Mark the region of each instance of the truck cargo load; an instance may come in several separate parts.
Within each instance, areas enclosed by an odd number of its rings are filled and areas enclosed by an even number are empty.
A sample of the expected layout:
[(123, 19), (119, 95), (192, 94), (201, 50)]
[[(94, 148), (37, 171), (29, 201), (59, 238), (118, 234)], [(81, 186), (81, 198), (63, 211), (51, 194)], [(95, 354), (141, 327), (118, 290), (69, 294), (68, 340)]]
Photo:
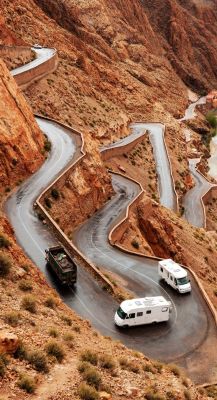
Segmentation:
[(59, 245), (58, 245), (45, 250), (46, 255), (45, 257), (47, 261), (47, 262), (61, 283), (65, 285), (66, 284), (70, 285), (75, 283), (77, 279), (77, 266), (74, 259), (73, 258), (66, 250), (63, 246)]

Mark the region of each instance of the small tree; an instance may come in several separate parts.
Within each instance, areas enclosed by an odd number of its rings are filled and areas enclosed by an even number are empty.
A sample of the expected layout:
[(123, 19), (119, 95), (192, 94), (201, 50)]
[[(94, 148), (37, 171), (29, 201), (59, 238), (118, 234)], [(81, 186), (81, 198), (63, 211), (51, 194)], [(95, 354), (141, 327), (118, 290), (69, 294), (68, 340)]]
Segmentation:
[(209, 123), (212, 128), (212, 132), (210, 132), (214, 135), (216, 135), (217, 131), (217, 117), (215, 113), (216, 112), (211, 111), (207, 113), (206, 118), (206, 119)]

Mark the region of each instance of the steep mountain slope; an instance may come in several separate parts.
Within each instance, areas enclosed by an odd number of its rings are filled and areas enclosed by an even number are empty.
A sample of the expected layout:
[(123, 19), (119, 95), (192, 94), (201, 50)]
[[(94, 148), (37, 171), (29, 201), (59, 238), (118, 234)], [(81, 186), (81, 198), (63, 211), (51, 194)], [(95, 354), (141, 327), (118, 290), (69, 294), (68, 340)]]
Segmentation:
[(154, 31), (158, 34), (167, 57), (176, 71), (186, 84), (196, 89), (208, 88), (216, 81), (217, 75), (215, 66), (217, 54), (216, 36), (217, 16), (217, 5), (215, 1), (203, 2), (176, 0), (166, 0), (163, 2), (156, 0), (151, 2), (143, 0), (142, 2)]
[(10, 188), (19, 183), (23, 178), (36, 171), (42, 162), (44, 158), (42, 154), (42, 150), (44, 145), (44, 138), (35, 121), (30, 108), (24, 98), (3, 62), (0, 59), (0, 172), (0, 193), (3, 194), (5, 190), (10, 192)]

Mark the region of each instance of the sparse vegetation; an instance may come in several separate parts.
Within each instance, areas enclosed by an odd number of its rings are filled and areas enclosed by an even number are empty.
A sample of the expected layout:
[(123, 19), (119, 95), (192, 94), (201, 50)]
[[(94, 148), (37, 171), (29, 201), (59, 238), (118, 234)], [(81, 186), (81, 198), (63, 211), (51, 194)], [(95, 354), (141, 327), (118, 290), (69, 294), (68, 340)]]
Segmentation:
[(52, 206), (51, 200), (47, 197), (45, 197), (44, 201), (46, 206), (50, 209)]
[(34, 393), (36, 388), (35, 380), (27, 375), (22, 375), (24, 376), (21, 376), (18, 382), (18, 386), (22, 389), (26, 391), (28, 393)]
[(12, 263), (11, 264), (11, 259), (6, 255), (2, 253), (0, 253), (0, 277), (4, 277), (8, 276), (9, 273), (11, 269)]
[(92, 364), (93, 365), (97, 365), (98, 361), (98, 357), (97, 353), (89, 349), (87, 349), (83, 351), (80, 356), (81, 361), (86, 361)]
[(28, 360), (29, 354), (27, 349), (25, 345), (21, 342), (18, 345), (18, 346), (14, 354), (14, 358), (21, 360)]
[(56, 188), (52, 188), (51, 192), (51, 196), (56, 200), (59, 199), (60, 195), (59, 196), (59, 192)]
[(37, 311), (37, 305), (36, 301), (34, 297), (30, 295), (25, 295), (27, 296), (23, 297), (22, 304), (22, 308), (23, 308), (33, 314), (35, 314)]
[(4, 316), (4, 319), (6, 323), (14, 327), (16, 327), (19, 323), (20, 317), (20, 313), (19, 313), (16, 311), (12, 311), (10, 312)]
[(64, 340), (67, 344), (69, 348), (73, 348), (74, 346), (74, 338), (73, 334), (69, 332), (69, 333), (64, 334), (63, 338)]
[(0, 235), (0, 248), (9, 248), (11, 244), (11, 243), (5, 235), (1, 234)]
[(46, 135), (43, 136), (45, 136), (44, 147), (44, 151), (49, 152), (51, 150), (52, 146), (51, 142), (50, 141)]
[(171, 372), (176, 376), (179, 377), (181, 376), (181, 372), (180, 368), (176, 365), (175, 364), (171, 364), (169, 367)]
[(184, 396), (186, 400), (191, 400), (192, 398), (191, 394), (189, 390), (185, 389), (184, 392)]
[(63, 349), (58, 342), (57, 342), (53, 340), (49, 342), (48, 343), (46, 346), (46, 351), (49, 356), (53, 356), (57, 361), (61, 363), (64, 358), (65, 355)]
[(115, 361), (114, 361), (112, 356), (107, 354), (105, 354), (100, 357), (100, 366), (105, 369), (113, 370), (116, 366), (116, 365)]
[(4, 377), (4, 376), (6, 372), (6, 368), (8, 363), (8, 359), (7, 358), (4, 354), (0, 354), (0, 377)]
[(72, 321), (70, 317), (63, 315), (61, 317), (62, 321), (64, 321), (68, 326), (72, 326)]
[(160, 394), (159, 392), (152, 390), (148, 391), (145, 395), (145, 399), (150, 400), (165, 400), (165, 397)]
[(57, 302), (55, 298), (51, 296), (47, 298), (44, 303), (46, 307), (53, 309), (55, 309), (57, 304)]
[(139, 249), (139, 244), (137, 240), (135, 239), (134, 238), (131, 242), (131, 244), (134, 248)]
[(47, 373), (49, 369), (48, 367), (47, 360), (44, 354), (40, 351), (35, 351), (31, 353), (30, 352), (28, 359), (30, 363), (36, 370), (40, 372)]
[(48, 334), (49, 332), (49, 336), (56, 338), (59, 336), (59, 333), (57, 329), (53, 327), (54, 328), (50, 328)]
[(95, 388), (94, 388), (90, 386), (85, 383), (81, 383), (81, 384), (78, 389), (78, 394), (81, 399), (86, 400), (97, 400), (99, 399), (99, 395)]
[(25, 292), (32, 291), (33, 287), (31, 281), (29, 280), (21, 280), (19, 284), (19, 289), (20, 289)]
[(101, 377), (99, 373), (95, 367), (91, 366), (83, 371), (82, 375), (84, 380), (90, 385), (98, 389), (101, 383)]

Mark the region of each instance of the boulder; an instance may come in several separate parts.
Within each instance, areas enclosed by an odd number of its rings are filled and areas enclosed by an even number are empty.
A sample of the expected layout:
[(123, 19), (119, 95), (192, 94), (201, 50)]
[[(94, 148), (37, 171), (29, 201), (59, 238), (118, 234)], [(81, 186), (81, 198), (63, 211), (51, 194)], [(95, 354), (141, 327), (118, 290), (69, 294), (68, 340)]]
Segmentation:
[(18, 337), (14, 334), (10, 332), (3, 330), (5, 331), (0, 331), (0, 354), (7, 353), (14, 353), (18, 347), (19, 341)]

